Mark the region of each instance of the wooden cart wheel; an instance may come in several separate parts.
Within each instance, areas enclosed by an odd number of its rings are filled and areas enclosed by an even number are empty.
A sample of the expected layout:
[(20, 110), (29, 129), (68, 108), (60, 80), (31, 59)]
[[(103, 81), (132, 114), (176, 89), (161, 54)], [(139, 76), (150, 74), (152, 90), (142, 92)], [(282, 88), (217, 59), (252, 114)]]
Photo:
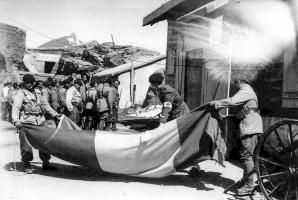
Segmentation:
[(284, 120), (273, 125), (263, 134), (255, 150), (254, 155), (255, 167), (258, 179), (259, 185), (263, 193), (268, 200), (298, 200), (298, 120)]

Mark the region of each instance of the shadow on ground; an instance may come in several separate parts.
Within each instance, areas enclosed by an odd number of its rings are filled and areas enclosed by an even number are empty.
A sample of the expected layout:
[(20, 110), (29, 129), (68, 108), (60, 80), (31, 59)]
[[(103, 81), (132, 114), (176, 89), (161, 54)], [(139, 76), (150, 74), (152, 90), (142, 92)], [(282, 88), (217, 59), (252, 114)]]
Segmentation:
[[(200, 171), (196, 177), (192, 178), (188, 178), (187, 173), (175, 174), (167, 177), (161, 178), (145, 178), (133, 177), (122, 175), (117, 174), (103, 173), (97, 170), (86, 168), (80, 166), (60, 164), (56, 163), (51, 163), (59, 170), (55, 171), (43, 171), (40, 167), (42, 163), (38, 162), (31, 162), (34, 174), (36, 174), (64, 179), (78, 180), (91, 181), (99, 181), (120, 182), (124, 182), (128, 183), (133, 182), (138, 182), (159, 185), (166, 185), (170, 186), (181, 185), (188, 187), (195, 188), (198, 190), (203, 190), (208, 191), (213, 190), (213, 188), (207, 187), (206, 184), (209, 184), (220, 187), (225, 188), (234, 183), (234, 181), (230, 179), (221, 176), (221, 173), (217, 172), (210, 172)], [(23, 172), (23, 166), (21, 162), (17, 162), (15, 163), (11, 162), (2, 167), (8, 171), (13, 171), (16, 167), (16, 171)]]

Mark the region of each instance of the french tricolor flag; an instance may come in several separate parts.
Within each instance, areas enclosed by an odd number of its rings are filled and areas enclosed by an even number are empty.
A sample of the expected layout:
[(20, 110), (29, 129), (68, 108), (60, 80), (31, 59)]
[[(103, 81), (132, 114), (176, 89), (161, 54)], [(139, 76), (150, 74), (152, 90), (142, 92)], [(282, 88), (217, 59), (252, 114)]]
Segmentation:
[(218, 118), (218, 114), (210, 112), (212, 111), (205, 107), (201, 107), (188, 114), (167, 123), (153, 130), (136, 133), (81, 130), (77, 125), (65, 116), (61, 120), (56, 128), (45, 127), (23, 124), (23, 126), (28, 142), (35, 148), (41, 150), (66, 161), (79, 165), (95, 168), (107, 172), (142, 177), (155, 177), (155, 178), (167, 176), (184, 169), (192, 165), (197, 162), (208, 159), (214, 159), (222, 162), (226, 151), (226, 147), (219, 127)]

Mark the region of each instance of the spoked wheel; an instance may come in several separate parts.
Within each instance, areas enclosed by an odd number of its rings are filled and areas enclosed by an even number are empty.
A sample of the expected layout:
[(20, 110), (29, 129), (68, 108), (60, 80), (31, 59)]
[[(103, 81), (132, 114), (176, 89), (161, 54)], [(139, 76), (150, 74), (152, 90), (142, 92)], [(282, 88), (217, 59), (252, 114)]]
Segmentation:
[(263, 193), (268, 200), (298, 200), (298, 120), (286, 120), (277, 123), (269, 128), (260, 139), (254, 153), (255, 167), (260, 187)]

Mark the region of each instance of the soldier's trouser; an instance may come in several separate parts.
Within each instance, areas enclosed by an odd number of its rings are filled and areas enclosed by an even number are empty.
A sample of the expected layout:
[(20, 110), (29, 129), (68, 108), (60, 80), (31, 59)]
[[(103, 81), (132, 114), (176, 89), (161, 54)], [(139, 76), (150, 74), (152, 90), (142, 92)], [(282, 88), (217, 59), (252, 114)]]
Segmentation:
[(80, 113), (78, 107), (74, 105), (73, 108), (73, 110), (71, 112), (67, 109), (63, 110), (66, 112), (64, 114), (74, 122), (78, 125), (80, 121)]
[[(21, 154), (21, 159), (24, 164), (25, 165), (29, 165), (29, 162), (33, 160), (33, 155), (32, 148), (29, 144), (25, 136), (24, 128), (23, 130), (21, 127), (19, 135), (20, 144)], [(39, 152), (39, 156), (41, 160), (45, 163), (49, 162), (49, 161), (51, 157), (50, 155), (44, 152), (40, 151)]]
[(7, 109), (6, 104), (7, 106), (6, 102), (2, 102), (1, 105), (2, 116), (1, 116), (3, 121), (4, 119), (6, 122), (7, 118)]
[(108, 115), (108, 111), (103, 111), (105, 112), (98, 112), (97, 114), (98, 120), (97, 124), (98, 122), (98, 128), (99, 130), (103, 130), (107, 127)]
[(8, 121), (11, 122), (12, 120), (12, 105), (8, 102), (6, 102), (7, 115), (6, 116)]
[(253, 134), (255, 135), (247, 135), (242, 138), (241, 139), (240, 154), (240, 158), (242, 162), (244, 169), (243, 177), (249, 175), (247, 181), (244, 183), (251, 186), (252, 184), (253, 186), (253, 181), (254, 173), (252, 173), (252, 172), (254, 168), (253, 153), (258, 141), (258, 134)]

